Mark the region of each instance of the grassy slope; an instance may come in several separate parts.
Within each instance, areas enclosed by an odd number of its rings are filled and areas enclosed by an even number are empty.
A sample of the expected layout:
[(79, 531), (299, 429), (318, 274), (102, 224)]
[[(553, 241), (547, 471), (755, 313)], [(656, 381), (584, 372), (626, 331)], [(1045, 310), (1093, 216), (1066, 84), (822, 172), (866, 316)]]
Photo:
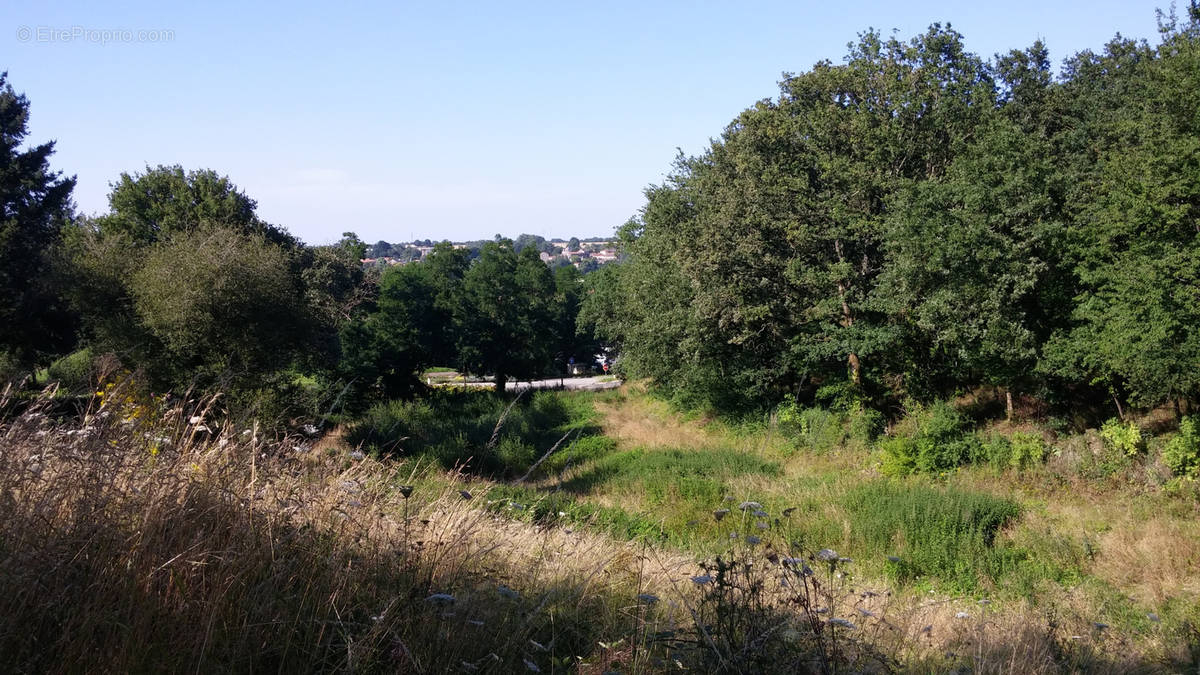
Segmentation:
[[(525, 491), (526, 500), (545, 499), (555, 505), (539, 514), (586, 518), (615, 534), (642, 535), (695, 555), (712, 555), (730, 547), (730, 535), (756, 534), (780, 546), (799, 541), (808, 549), (830, 547), (853, 558), (862, 582), (892, 590), (908, 621), (933, 625), (932, 638), (952, 641), (978, 619), (954, 619), (962, 610), (977, 618), (979, 607), (972, 600), (987, 600), (988, 626), (1008, 626), (999, 640), (1011, 639), (1060, 663), (1102, 664), (1099, 653), (1122, 654), (1146, 665), (1181, 656), (1190, 626), (1200, 621), (1200, 528), (1193, 503), (1132, 485), (1103, 485), (1062, 475), (1053, 463), (1022, 474), (983, 467), (964, 468), (941, 480), (919, 477), (893, 482), (878, 477), (871, 450), (842, 448), (819, 455), (799, 449), (767, 428), (737, 428), (715, 421), (683, 418), (655, 399), (628, 390), (595, 397), (605, 434), (618, 441), (613, 453), (587, 460), (539, 483), (542, 494)], [(746, 499), (761, 503), (769, 516), (753, 518), (735, 507)], [(733, 514), (715, 523), (712, 510), (732, 507)], [(579, 508), (579, 504), (593, 505), (603, 512)]]

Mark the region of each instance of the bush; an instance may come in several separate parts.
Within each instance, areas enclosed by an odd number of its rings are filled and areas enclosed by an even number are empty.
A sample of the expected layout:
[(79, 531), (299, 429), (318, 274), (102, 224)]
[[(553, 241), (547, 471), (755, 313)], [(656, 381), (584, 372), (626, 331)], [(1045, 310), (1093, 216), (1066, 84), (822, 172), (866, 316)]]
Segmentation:
[(886, 439), (879, 444), (881, 456), (881, 471), (886, 475), (896, 476), (918, 473), (936, 474), (953, 469), (982, 457), (984, 449), (978, 438), (969, 429), (969, 421), (950, 404), (941, 402), (925, 408), (920, 406), (911, 411), (898, 430), (902, 434)]
[(775, 420), (781, 432), (792, 439), (797, 446), (820, 452), (828, 452), (850, 441), (854, 441), (866, 445), (874, 441), (884, 427), (883, 416), (875, 410), (853, 403), (843, 412), (841, 408), (828, 409), (819, 407), (803, 408), (791, 401), (776, 408)]
[(1200, 478), (1200, 430), (1195, 419), (1191, 417), (1184, 417), (1181, 422), (1178, 435), (1170, 439), (1164, 448), (1162, 454), (1163, 461), (1174, 475), (1182, 477)]
[(995, 547), (995, 537), (1002, 527), (1020, 515), (1020, 506), (1014, 502), (984, 494), (891, 481), (876, 481), (853, 488), (847, 494), (844, 504), (853, 523), (852, 536), (879, 553), (897, 558), (887, 569), (902, 582), (918, 575), (933, 575), (965, 592), (974, 591), (981, 576), (996, 579), (1013, 562), (1015, 551)]
[(1024, 470), (1041, 463), (1046, 455), (1046, 446), (1041, 436), (1035, 433), (1025, 432), (1015, 432), (1010, 439), (1010, 452), (1009, 465), (1018, 470)]
[(48, 369), (48, 375), (50, 379), (59, 382), (60, 386), (71, 391), (83, 391), (90, 388), (93, 375), (93, 365), (94, 355), (88, 347), (62, 357), (52, 363)]
[(1132, 420), (1127, 423), (1123, 423), (1116, 418), (1111, 418), (1103, 424), (1099, 433), (1108, 447), (1120, 451), (1130, 457), (1137, 455), (1145, 449), (1145, 440), (1138, 425)]
[[(474, 471), (518, 476), (567, 434), (576, 433), (582, 438), (599, 431), (593, 422), (594, 412), (588, 399), (559, 392), (541, 391), (532, 396), (522, 395), (514, 403), (512, 397), (501, 397), (487, 391), (437, 391), (428, 398), (409, 401), (390, 401), (374, 405), (347, 431), (346, 442), (372, 451), (401, 456), (429, 455), (448, 468), (469, 462)], [(563, 453), (569, 440), (564, 442), (556, 454)]]

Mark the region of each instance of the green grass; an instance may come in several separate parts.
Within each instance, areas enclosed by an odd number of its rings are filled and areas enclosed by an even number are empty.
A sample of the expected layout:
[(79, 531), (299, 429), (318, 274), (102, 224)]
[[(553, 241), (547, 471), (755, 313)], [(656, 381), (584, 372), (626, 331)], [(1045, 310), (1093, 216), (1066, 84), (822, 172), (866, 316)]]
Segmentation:
[(960, 592), (971, 593), (982, 579), (996, 579), (1010, 572), (1026, 555), (1011, 546), (997, 545), (998, 530), (1020, 517), (1021, 507), (1014, 502), (983, 494), (902, 481), (878, 480), (857, 485), (846, 493), (843, 503), (852, 524), (851, 539), (858, 546), (876, 556), (895, 556), (898, 560), (889, 560), (887, 568), (894, 580), (903, 582), (933, 575)]
[(382, 455), (431, 458), (446, 468), (458, 467), (491, 476), (510, 477), (521, 475), (544, 453), (565, 437), (580, 440), (599, 434), (595, 411), (589, 399), (574, 393), (542, 391), (530, 395), (499, 396), (487, 391), (439, 391), (424, 399), (409, 401), (393, 401), (373, 406), (349, 428), (346, 439), (350, 444)]

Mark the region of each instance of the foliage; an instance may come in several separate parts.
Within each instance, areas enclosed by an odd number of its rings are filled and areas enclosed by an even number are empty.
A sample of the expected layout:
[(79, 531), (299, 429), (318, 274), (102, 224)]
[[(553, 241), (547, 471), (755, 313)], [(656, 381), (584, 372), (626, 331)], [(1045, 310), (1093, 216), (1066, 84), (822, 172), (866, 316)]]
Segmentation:
[(1145, 450), (1145, 439), (1139, 426), (1132, 420), (1122, 422), (1116, 418), (1111, 418), (1101, 427), (1100, 434), (1107, 446), (1130, 457), (1136, 456)]
[(13, 366), (27, 367), (70, 348), (74, 337), (74, 320), (62, 299), (54, 262), (54, 250), (73, 211), (71, 196), (76, 181), (50, 170), (49, 159), (54, 151), (54, 142), (49, 142), (23, 150), (19, 147), (26, 137), (29, 118), (29, 103), (24, 95), (16, 93), (8, 82), (6, 73), (0, 72), (0, 361), (12, 361)]
[(1163, 461), (1175, 476), (1195, 478), (1200, 478), (1200, 425), (1194, 417), (1188, 416), (1181, 420), (1178, 434), (1169, 440), (1163, 450), (1162, 455)]
[[(374, 405), (347, 430), (346, 441), (354, 446), (388, 455), (405, 457), (426, 456), (449, 468), (458, 466), (486, 474), (520, 476), (539, 457), (565, 437), (585, 438), (597, 433), (590, 403), (580, 396), (540, 390), (531, 396), (521, 394), (513, 401), (482, 391), (448, 392), (436, 391), (421, 399), (408, 401), (396, 400)], [(572, 447), (565, 442), (557, 452), (568, 455)]]
[(848, 492), (843, 501), (854, 524), (852, 537), (875, 550), (891, 551), (896, 560), (888, 569), (897, 580), (910, 580), (918, 576), (932, 575), (963, 592), (972, 592), (983, 579), (997, 579), (1020, 558), (1015, 552), (996, 543), (999, 530), (1020, 515), (1021, 509), (1016, 503), (984, 494), (885, 480), (861, 484)]
[(909, 397), (928, 402), (985, 384), (1043, 396), (1065, 406), (1103, 396), (1145, 407), (1200, 396), (1199, 315), (1200, 132), (1193, 104), (1200, 86), (1200, 9), (1192, 2), (1184, 18), (1164, 17), (1159, 46), (1116, 37), (1101, 53), (1083, 52), (1070, 58), (1057, 78), (1051, 70), (1047, 47), (1040, 42), (986, 62), (967, 50), (959, 33), (938, 24), (907, 42), (870, 32), (860, 35), (841, 64), (821, 61), (805, 72), (784, 77), (777, 99), (760, 101), (737, 116), (700, 156), (680, 156), (666, 182), (647, 188), (645, 207), (619, 231), (624, 263), (600, 280), (582, 314), (622, 350), (622, 366), (632, 377), (647, 377), (676, 402), (722, 412), (760, 411), (789, 397), (808, 407), (821, 388), (848, 384), (858, 401), (877, 408)]
[(63, 387), (70, 391), (79, 392), (85, 391), (91, 386), (94, 373), (93, 363), (96, 355), (87, 347), (55, 360), (47, 369), (47, 374), (50, 379), (56, 381)]
[(1040, 434), (1029, 432), (1015, 432), (1008, 436), (993, 434), (983, 443), (982, 456), (996, 469), (1012, 468), (1018, 471), (1028, 470), (1042, 463), (1046, 455), (1046, 444)]
[(140, 268), (128, 282), (138, 325), (153, 339), (153, 357), (141, 364), (159, 383), (184, 389), (195, 377), (212, 383), (223, 378), (238, 386), (264, 374), (282, 370), (306, 344), (310, 319), (297, 278), (292, 274), (286, 253), (260, 235), (245, 235), (223, 227), (184, 232), (150, 248)]
[(983, 447), (979, 440), (970, 430), (968, 420), (949, 403), (939, 402), (929, 406), (914, 406), (901, 424), (897, 426), (892, 435), (879, 443), (881, 462), (880, 470), (886, 475), (899, 476), (916, 473), (924, 473), (937, 475), (973, 461), (981, 456)]
[(553, 356), (555, 338), (554, 281), (549, 269), (541, 261), (535, 248), (525, 248), (518, 255), (508, 241), (485, 243), (478, 258), (464, 274), (460, 292), (453, 310), (459, 362), (467, 372), (494, 375), (497, 391), (503, 391), (508, 377), (531, 378), (544, 373)]

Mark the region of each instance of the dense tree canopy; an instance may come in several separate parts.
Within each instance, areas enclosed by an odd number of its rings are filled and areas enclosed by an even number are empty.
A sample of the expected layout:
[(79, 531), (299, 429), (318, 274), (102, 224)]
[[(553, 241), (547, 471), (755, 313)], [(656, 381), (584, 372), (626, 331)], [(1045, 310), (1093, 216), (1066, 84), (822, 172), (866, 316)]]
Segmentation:
[(40, 357), (62, 349), (71, 342), (73, 327), (71, 319), (52, 284), (51, 248), (58, 242), (61, 230), (72, 214), (71, 194), (75, 181), (49, 169), (49, 158), (55, 149), (53, 141), (22, 150), (29, 118), (29, 103), (25, 96), (15, 92), (7, 80), (7, 73), (0, 73), (0, 363), (10, 358), (18, 364), (30, 364)]
[(1200, 224), (1200, 60), (1200, 11), (1193, 2), (1185, 20), (1165, 19), (1159, 47), (1117, 38), (1101, 53), (1075, 55), (1056, 80), (1042, 43), (986, 61), (968, 52), (959, 33), (938, 24), (906, 43), (866, 32), (840, 65), (824, 62), (782, 81), (778, 99), (761, 101), (737, 117), (703, 155), (680, 158), (666, 183), (651, 187), (640, 216), (624, 228), (627, 262), (589, 293), (582, 314), (623, 347), (623, 368), (690, 402), (725, 409), (765, 406), (790, 396), (813, 397), (822, 386), (849, 387), (862, 399), (941, 395), (980, 383), (1036, 392), (1097, 390), (1144, 405), (1200, 394), (1197, 284)]

